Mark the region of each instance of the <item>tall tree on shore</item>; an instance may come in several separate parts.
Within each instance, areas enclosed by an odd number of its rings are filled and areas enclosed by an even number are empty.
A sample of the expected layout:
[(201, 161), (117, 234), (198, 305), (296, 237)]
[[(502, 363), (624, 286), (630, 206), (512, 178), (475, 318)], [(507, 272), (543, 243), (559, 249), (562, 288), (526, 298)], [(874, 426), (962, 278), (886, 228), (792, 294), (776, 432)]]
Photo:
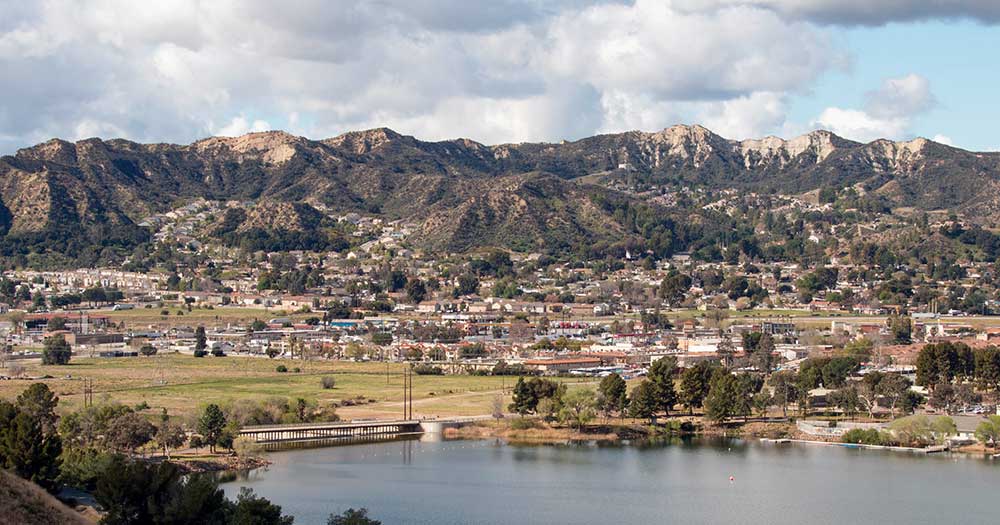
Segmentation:
[(677, 361), (675, 357), (669, 356), (658, 359), (649, 366), (648, 376), (654, 388), (657, 402), (657, 408), (663, 411), (668, 417), (670, 412), (677, 400), (673, 379), (674, 373), (677, 367)]
[(758, 370), (766, 375), (770, 375), (774, 362), (773, 353), (775, 349), (775, 344), (773, 338), (770, 334), (765, 333), (761, 337), (756, 349), (752, 352), (751, 359), (754, 365)]
[(219, 406), (215, 404), (209, 404), (205, 409), (198, 421), (197, 430), (200, 435), (204, 438), (204, 442), (209, 444), (211, 452), (215, 453), (215, 448), (221, 438), (226, 425), (226, 419), (224, 414)]
[(727, 371), (719, 370), (713, 375), (708, 396), (704, 399), (705, 415), (708, 419), (717, 423), (723, 423), (728, 418), (737, 414), (739, 409), (738, 402), (740, 395), (740, 388), (738, 378)]
[(730, 335), (726, 330), (720, 329), (720, 341), (717, 346), (717, 353), (724, 367), (728, 369), (732, 366), (735, 353), (735, 346)]
[(644, 379), (640, 384), (633, 389), (629, 398), (629, 415), (634, 418), (646, 419), (652, 422), (658, 408), (657, 394), (655, 387), (650, 380)]
[(710, 381), (714, 371), (718, 365), (714, 365), (710, 362), (706, 361), (701, 361), (686, 369), (681, 374), (680, 390), (679, 401), (688, 408), (690, 414), (693, 414), (693, 410), (702, 406), (703, 402), (709, 391)]
[(598, 404), (601, 411), (608, 417), (614, 412), (623, 412), (627, 404), (627, 385), (623, 378), (617, 373), (613, 373), (601, 379), (598, 389)]
[(533, 390), (528, 386), (523, 377), (519, 377), (517, 382), (513, 390), (512, 402), (509, 407), (510, 410), (523, 416), (534, 410), (537, 403)]
[(794, 373), (790, 371), (779, 371), (772, 375), (768, 380), (773, 392), (772, 401), (781, 406), (783, 417), (787, 417), (787, 405), (797, 398), (796, 389), (796, 378)]

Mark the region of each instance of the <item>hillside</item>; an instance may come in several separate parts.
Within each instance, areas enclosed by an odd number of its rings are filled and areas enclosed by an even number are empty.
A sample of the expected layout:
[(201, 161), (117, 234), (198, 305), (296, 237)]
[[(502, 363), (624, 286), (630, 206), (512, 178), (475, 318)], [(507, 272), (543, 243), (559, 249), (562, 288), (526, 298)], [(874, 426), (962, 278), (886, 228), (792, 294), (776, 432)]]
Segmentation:
[(84, 525), (94, 523), (63, 504), (35, 484), (20, 478), (4, 470), (0, 470), (0, 525)]
[[(309, 211), (314, 206), (337, 212), (360, 211), (422, 224), (418, 238), (429, 250), (463, 251), (489, 245), (528, 249), (555, 250), (642, 233), (593, 204), (593, 199), (643, 201), (641, 192), (618, 193), (610, 187), (737, 189), (788, 194), (851, 186), (887, 199), (891, 204), (926, 210), (951, 209), (984, 220), (1000, 208), (1000, 154), (970, 152), (921, 139), (905, 142), (877, 141), (862, 145), (821, 130), (786, 141), (775, 137), (740, 141), (725, 139), (700, 126), (674, 126), (656, 133), (632, 132), (597, 136), (558, 144), (525, 143), (488, 146), (464, 139), (428, 142), (380, 128), (316, 141), (276, 131), (205, 139), (189, 145), (141, 144), (124, 140), (88, 139), (73, 143), (55, 139), (0, 158), (0, 233), (3, 256), (55, 250), (70, 258), (95, 258), (104, 250), (123, 250), (149, 240), (150, 232), (136, 225), (146, 217), (191, 199), (258, 201), (264, 206), (243, 216), (230, 215), (217, 236), (251, 234), (265, 247), (280, 232), (314, 232), (327, 226)], [(644, 202), (664, 218), (679, 211)], [(323, 233), (317, 250), (340, 244)], [(278, 203), (295, 203), (295, 209)]]

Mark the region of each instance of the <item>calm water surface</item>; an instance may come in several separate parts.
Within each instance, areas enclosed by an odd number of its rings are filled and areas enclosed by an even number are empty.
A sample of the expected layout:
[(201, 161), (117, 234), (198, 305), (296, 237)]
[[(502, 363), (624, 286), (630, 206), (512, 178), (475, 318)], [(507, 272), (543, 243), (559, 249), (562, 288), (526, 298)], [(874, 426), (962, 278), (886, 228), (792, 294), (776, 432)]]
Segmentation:
[(301, 524), (325, 524), (328, 515), (352, 507), (366, 507), (385, 524), (537, 524), (687, 523), (835, 524), (852, 523), (904, 523), (909, 524), (1000, 523), (1000, 464), (982, 459), (942, 455), (926, 456), (903, 453), (804, 445), (777, 445), (737, 441), (676, 441), (646, 446), (611, 446), (579, 445), (513, 446), (493, 441), (393, 442), (269, 453), (273, 465), (223, 486), (231, 497), (244, 485), (278, 503)]

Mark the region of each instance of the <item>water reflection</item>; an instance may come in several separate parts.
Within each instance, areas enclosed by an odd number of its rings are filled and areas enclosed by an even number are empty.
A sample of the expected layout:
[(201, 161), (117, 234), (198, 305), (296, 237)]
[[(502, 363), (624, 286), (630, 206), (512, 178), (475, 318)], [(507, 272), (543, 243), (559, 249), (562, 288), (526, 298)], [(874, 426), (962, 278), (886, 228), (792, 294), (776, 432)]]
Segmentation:
[(232, 495), (241, 486), (250, 486), (296, 515), (296, 523), (324, 523), (329, 513), (366, 505), (382, 523), (462, 524), (467, 523), (720, 523), (997, 523), (997, 512), (981, 503), (991, 492), (997, 476), (996, 463), (942, 455), (938, 457), (836, 447), (761, 443), (749, 440), (676, 436), (624, 444), (603, 442), (564, 443), (556, 446), (524, 443), (510, 444), (498, 439), (476, 441), (411, 439), (343, 447), (285, 450), (269, 454), (272, 464), (268, 469), (239, 474), (223, 487)]

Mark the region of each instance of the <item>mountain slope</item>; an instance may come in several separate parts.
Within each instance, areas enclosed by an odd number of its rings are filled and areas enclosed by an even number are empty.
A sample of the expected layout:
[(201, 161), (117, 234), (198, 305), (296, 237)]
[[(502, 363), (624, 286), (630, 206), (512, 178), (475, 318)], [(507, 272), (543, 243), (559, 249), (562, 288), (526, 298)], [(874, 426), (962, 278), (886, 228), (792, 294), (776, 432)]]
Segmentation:
[[(281, 132), (253, 133), (239, 137), (212, 137), (189, 145), (141, 144), (124, 140), (88, 139), (73, 143), (55, 139), (0, 158), (0, 232), (3, 255), (55, 249), (73, 258), (84, 252), (126, 248), (149, 239), (149, 232), (135, 225), (146, 216), (194, 198), (314, 204), (338, 211), (374, 212), (423, 224), (418, 237), (428, 248), (462, 251), (488, 245), (547, 250), (613, 239), (635, 229), (594, 205), (594, 194), (611, 195), (609, 190), (582, 181), (638, 181), (648, 186), (698, 186), (712, 189), (735, 188), (762, 192), (799, 193), (826, 187), (856, 186), (888, 198), (895, 205), (929, 209), (948, 208), (987, 218), (1000, 208), (1000, 154), (970, 152), (921, 139), (906, 142), (876, 141), (863, 145), (821, 130), (786, 141), (775, 137), (740, 141), (725, 139), (700, 126), (674, 126), (655, 133), (631, 132), (597, 136), (558, 144), (508, 144), (488, 146), (464, 139), (428, 143), (381, 128), (315, 141)], [(267, 223), (273, 206), (259, 210), (257, 223)], [(638, 199), (617, 194), (614, 199)]]

